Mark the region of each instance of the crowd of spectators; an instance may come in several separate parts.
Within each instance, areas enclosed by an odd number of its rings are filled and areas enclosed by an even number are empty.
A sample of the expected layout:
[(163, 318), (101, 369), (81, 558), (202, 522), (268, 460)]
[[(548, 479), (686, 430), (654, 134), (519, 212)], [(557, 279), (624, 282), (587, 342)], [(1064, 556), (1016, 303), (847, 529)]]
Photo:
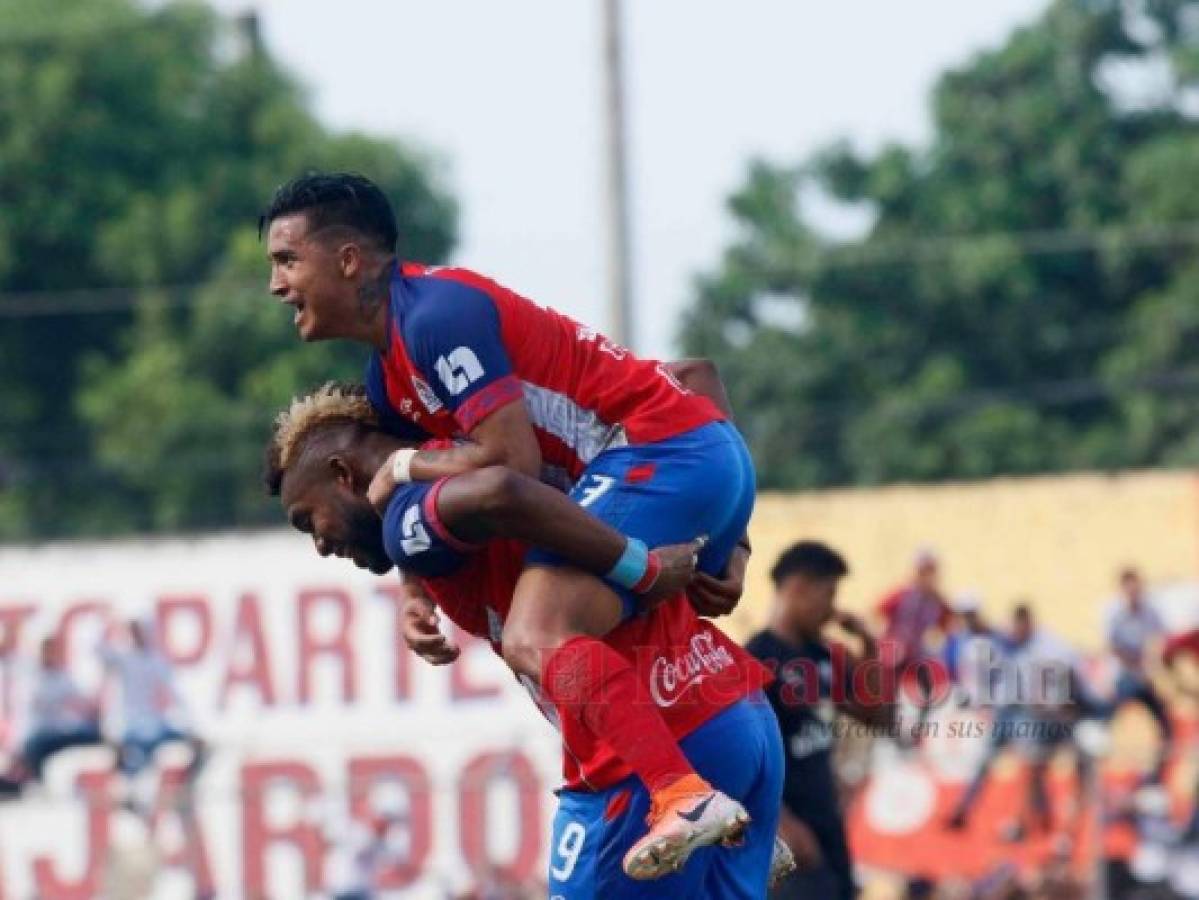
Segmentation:
[[(111, 627), (96, 651), (106, 677), (105, 690), (86, 692), (67, 669), (61, 636), (52, 633), (41, 640), (37, 662), (30, 666), (15, 658), (12, 647), (5, 662), (9, 675), (23, 687), (24, 713), (15, 719), (23, 724), (13, 743), (7, 768), (0, 778), (0, 795), (16, 800), (43, 780), (48, 763), (59, 754), (74, 748), (92, 746), (111, 748), (115, 769), (129, 783), (153, 766), (157, 749), (168, 743), (183, 743), (190, 750), (189, 776), (197, 773), (207, 755), (205, 745), (188, 723), (188, 708), (176, 687), (172, 669), (155, 647), (148, 627), (137, 619)], [(138, 803), (133, 793), (126, 796), (126, 805), (134, 809)]]
[[(838, 715), (873, 726), (873, 739), (890, 742), (901, 755), (918, 755), (930, 719), (943, 704), (975, 715), (989, 726), (979, 733), (986, 745), (940, 828), (951, 834), (969, 830), (980, 797), (989, 789), (996, 760), (1015, 752), (1029, 771), (1015, 817), (1008, 821), (984, 823), (994, 840), (1015, 843), (1043, 837), (1047, 855), (1035, 872), (1007, 864), (978, 879), (938, 883), (918, 878), (907, 883), (907, 897), (1083, 897), (1093, 874), (1079, 869), (1073, 850), (1088, 813), (1101, 818), (1100, 827), (1122, 817), (1166, 855), (1194, 848), (1199, 831), (1193, 820), (1179, 821), (1162, 814), (1152, 826), (1135, 799), (1097, 811), (1086, 806), (1111, 721), (1127, 706), (1141, 706), (1157, 730), (1134, 796), (1159, 795), (1170, 764), (1179, 757), (1171, 707), (1161, 691), (1188, 656), (1199, 661), (1199, 631), (1170, 634), (1138, 570), (1129, 566), (1118, 573), (1116, 595), (1105, 611), (1106, 628), (1099, 665), (1039, 621), (1035, 604), (1017, 598), (1003, 618), (990, 618), (978, 593), (947, 594), (942, 587), (941, 561), (931, 549), (917, 552), (910, 577), (878, 600), (871, 624), (836, 608), (836, 593), (851, 564), (835, 548), (806, 540), (782, 553), (771, 572), (775, 592), (767, 626), (749, 641), (748, 648), (775, 669), (777, 678), (769, 693), (782, 730), (788, 761), (782, 832), (801, 869), (772, 895), (777, 900), (813, 897), (849, 898), (857, 895), (859, 878), (846, 837), (845, 814), (849, 796), (837, 771)], [(1072, 757), (1077, 789), (1055, 805), (1048, 789), (1050, 763), (1063, 753)], [(860, 671), (882, 676), (880, 686), (854, 676)], [(1138, 880), (1136, 858), (1119, 870)]]

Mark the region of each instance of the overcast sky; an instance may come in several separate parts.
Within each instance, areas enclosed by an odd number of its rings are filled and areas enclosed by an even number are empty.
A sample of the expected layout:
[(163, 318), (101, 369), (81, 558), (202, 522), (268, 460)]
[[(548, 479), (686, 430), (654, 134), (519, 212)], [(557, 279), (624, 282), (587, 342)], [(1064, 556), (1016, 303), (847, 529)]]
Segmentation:
[[(227, 11), (260, 10), (266, 43), (308, 85), (321, 118), (331, 125), (398, 137), (421, 145), (440, 159), (446, 181), (462, 204), (461, 239), (454, 262), (485, 272), (526, 295), (603, 329), (609, 324), (605, 306), (599, 0), (290, 0), (215, 0)], [(1039, 15), (1048, 0), (660, 0), (626, 0), (626, 58), (638, 352), (656, 357), (673, 354), (679, 311), (689, 302), (693, 275), (714, 266), (732, 231), (722, 205), (754, 155), (791, 162), (842, 136), (865, 150), (893, 140), (916, 143), (928, 137), (928, 94), (938, 74)]]

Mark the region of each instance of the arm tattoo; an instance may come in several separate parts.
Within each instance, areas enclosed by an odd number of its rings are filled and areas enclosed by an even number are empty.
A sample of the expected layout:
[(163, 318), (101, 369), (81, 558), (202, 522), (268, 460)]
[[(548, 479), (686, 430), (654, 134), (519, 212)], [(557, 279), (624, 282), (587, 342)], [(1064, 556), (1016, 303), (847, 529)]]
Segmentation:
[(448, 451), (442, 450), (421, 450), (416, 453), (412, 460), (413, 463), (434, 463)]

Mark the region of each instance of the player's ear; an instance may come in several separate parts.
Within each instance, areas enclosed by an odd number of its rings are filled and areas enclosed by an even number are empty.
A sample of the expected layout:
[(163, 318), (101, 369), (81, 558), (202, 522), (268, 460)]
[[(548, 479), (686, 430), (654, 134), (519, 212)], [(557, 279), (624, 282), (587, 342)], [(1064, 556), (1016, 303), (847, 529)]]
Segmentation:
[(355, 482), (353, 470), (346, 459), (339, 455), (332, 455), (327, 459), (327, 464), (337, 484), (346, 490), (353, 491)]
[(344, 278), (353, 279), (358, 275), (362, 267), (362, 256), (361, 249), (355, 242), (347, 241), (338, 248), (337, 255), (339, 267)]

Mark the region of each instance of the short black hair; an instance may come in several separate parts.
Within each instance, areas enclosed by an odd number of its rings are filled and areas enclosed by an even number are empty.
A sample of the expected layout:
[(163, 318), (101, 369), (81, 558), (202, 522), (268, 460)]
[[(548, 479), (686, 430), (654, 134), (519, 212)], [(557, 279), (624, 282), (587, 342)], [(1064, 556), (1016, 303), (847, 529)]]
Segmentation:
[(813, 578), (839, 578), (849, 574), (849, 567), (841, 554), (824, 544), (816, 541), (800, 541), (781, 554), (769, 574), (777, 590), (785, 579), (794, 574), (800, 574)]
[(259, 218), (259, 237), (276, 218), (302, 212), (307, 215), (310, 231), (317, 231), (330, 227), (346, 228), (370, 239), (382, 251), (395, 254), (398, 240), (398, 230), (393, 209), (385, 194), (373, 181), (359, 174), (339, 172), (308, 172), (284, 184), (277, 189), (268, 208)]

